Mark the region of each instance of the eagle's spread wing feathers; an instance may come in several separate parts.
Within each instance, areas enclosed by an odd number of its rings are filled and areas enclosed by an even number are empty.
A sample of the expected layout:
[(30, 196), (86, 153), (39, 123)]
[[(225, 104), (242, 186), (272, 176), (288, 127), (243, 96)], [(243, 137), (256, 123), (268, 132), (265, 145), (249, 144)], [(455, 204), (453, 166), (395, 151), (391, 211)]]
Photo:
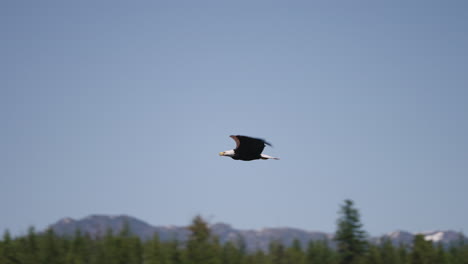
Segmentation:
[(229, 136), (236, 142), (236, 149), (239, 148), (240, 144), (240, 141), (237, 136), (233, 135)]
[(239, 142), (236, 149), (235, 150), (236, 154), (250, 156), (257, 156), (261, 154), (264, 148), (266, 143), (263, 139), (253, 138), (245, 136), (235, 135), (237, 136), (230, 136), (237, 142)]
[(239, 135), (232, 135), (230, 136), (236, 143), (236, 148), (232, 150), (225, 151), (220, 153), (221, 156), (227, 156), (232, 158), (236, 160), (242, 160), (247, 161), (261, 159), (278, 159), (261, 153), (267, 145), (271, 146), (271, 144), (262, 139)]

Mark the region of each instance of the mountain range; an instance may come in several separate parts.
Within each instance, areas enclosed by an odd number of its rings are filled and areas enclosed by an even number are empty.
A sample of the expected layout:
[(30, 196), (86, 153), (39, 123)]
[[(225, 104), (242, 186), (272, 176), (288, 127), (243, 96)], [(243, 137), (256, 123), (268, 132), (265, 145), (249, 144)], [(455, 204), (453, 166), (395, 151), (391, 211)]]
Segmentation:
[[(191, 232), (184, 226), (153, 226), (143, 221), (133, 217), (125, 215), (90, 215), (90, 216), (77, 220), (70, 218), (64, 218), (49, 226), (57, 235), (73, 236), (77, 229), (93, 237), (100, 237), (106, 234), (110, 229), (115, 235), (127, 224), (132, 234), (137, 236), (144, 240), (151, 239), (156, 233), (162, 241), (176, 240), (185, 241)], [(224, 223), (216, 223), (209, 226), (212, 233), (219, 238), (220, 243), (224, 243), (228, 241), (238, 241), (242, 240), (245, 245), (247, 250), (252, 251), (259, 249), (263, 250), (267, 250), (270, 243), (274, 241), (289, 245), (296, 239), (300, 241), (301, 245), (305, 247), (310, 241), (326, 240), (334, 247), (333, 237), (335, 235), (323, 232), (315, 232), (292, 228), (266, 228), (259, 230), (243, 230), (235, 229), (229, 225)], [(369, 239), (373, 243), (380, 243), (388, 238), (394, 245), (404, 244), (411, 245), (415, 234), (423, 234), (426, 240), (447, 245), (454, 243), (463, 238), (459, 232), (449, 231), (436, 231), (417, 233), (412, 233), (405, 231), (397, 231), (389, 233), (379, 237), (373, 237)]]

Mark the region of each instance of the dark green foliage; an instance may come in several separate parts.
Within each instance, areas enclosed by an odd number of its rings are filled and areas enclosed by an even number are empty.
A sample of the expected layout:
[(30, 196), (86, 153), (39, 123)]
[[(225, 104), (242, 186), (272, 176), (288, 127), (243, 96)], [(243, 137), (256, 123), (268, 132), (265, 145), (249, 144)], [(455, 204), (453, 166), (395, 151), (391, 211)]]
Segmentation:
[(327, 241), (314, 241), (309, 243), (308, 247), (305, 253), (306, 264), (333, 264), (337, 263), (337, 257), (335, 251), (330, 248)]
[(360, 221), (360, 215), (357, 209), (354, 208), (353, 201), (349, 200), (345, 200), (345, 204), (343, 204), (339, 213), (340, 217), (337, 222), (337, 229), (335, 239), (336, 240), (338, 249), (340, 264), (350, 264), (361, 263), (362, 259), (367, 251), (367, 237), (365, 232), (362, 228), (362, 225)]
[(65, 245), (67, 241), (58, 238), (55, 234), (52, 229), (48, 229), (44, 235), (43, 235), (39, 241), (39, 263), (48, 264), (58, 264), (63, 263), (65, 259), (64, 254), (60, 254), (66, 249), (62, 246)]
[(443, 245), (439, 243), (436, 248), (435, 253), (435, 263), (440, 264), (449, 264), (450, 262), (449, 257), (447, 253), (443, 247)]
[(164, 264), (168, 262), (167, 257), (164, 253), (163, 245), (160, 241), (158, 234), (154, 234), (153, 239), (147, 242), (144, 247), (144, 255), (143, 259), (146, 264)]
[(165, 248), (165, 251), (164, 251), (167, 257), (168, 264), (174, 264), (183, 263), (182, 258), (182, 250), (180, 250), (179, 246), (179, 242), (175, 240), (164, 244), (163, 248)]
[[(345, 263), (339, 249), (335, 249), (328, 245), (328, 241), (311, 241), (306, 248), (302, 247), (298, 240), (294, 241), (290, 247), (278, 242), (272, 243), (268, 251), (246, 252), (244, 243), (240, 240), (236, 242), (228, 242), (223, 245), (212, 235), (206, 222), (200, 217), (196, 217), (189, 228), (192, 232), (187, 243), (176, 241), (161, 241), (157, 235), (147, 241), (143, 241), (132, 235), (127, 225), (117, 235), (109, 231), (105, 236), (98, 238), (93, 238), (77, 231), (73, 237), (64, 237), (56, 235), (51, 229), (43, 233), (35, 233), (34, 229), (30, 228), (27, 235), (13, 239), (7, 230), (0, 242), (0, 264), (46, 264), (53, 263), (76, 264), (182, 264), (202, 263), (225, 264), (332, 264)], [(389, 241), (384, 241), (377, 245), (366, 245), (364, 253), (349, 263), (390, 264), (468, 264), (468, 246), (463, 239), (449, 247), (445, 247), (426, 241), (422, 235), (415, 237), (413, 247), (395, 246)]]
[(231, 264), (242, 263), (244, 255), (243, 249), (234, 243), (230, 241), (231, 242), (227, 242), (223, 247), (223, 250), (221, 259), (221, 263), (226, 264)]
[(400, 248), (397, 248), (393, 246), (391, 241), (389, 239), (385, 240), (384, 240), (380, 247), (380, 253), (382, 261), (382, 264), (394, 264), (407, 263), (403, 261), (405, 259), (404, 255), (406, 255), (406, 252), (404, 247)]
[(9, 264), (20, 263), (19, 258), (19, 253), (15, 244), (12, 240), (11, 236), (8, 230), (4, 233), (2, 242), (0, 244), (0, 263)]
[(286, 250), (286, 263), (304, 264), (305, 262), (305, 256), (304, 252), (301, 247), (300, 241), (296, 239), (295, 241), (294, 239), (292, 246), (287, 249)]
[(191, 226), (188, 227), (191, 233), (187, 242), (185, 260), (187, 264), (215, 264), (220, 263), (221, 248), (220, 247), (218, 240), (211, 236), (210, 230), (206, 222), (198, 215), (193, 221)]
[(460, 234), (458, 242), (452, 245), (449, 250), (448, 252), (449, 256), (449, 260), (451, 264), (453, 263), (468, 264), (468, 244), (465, 239), (463, 235), (464, 234)]
[(90, 236), (83, 236), (81, 232), (78, 229), (75, 233), (74, 239), (73, 240), (69, 242), (69, 247), (66, 254), (65, 259), (66, 259), (66, 263), (75, 264), (82, 264), (89, 263), (91, 258), (86, 254), (92, 250), (88, 247), (90, 247), (91, 241), (89, 237)]
[(284, 245), (282, 243), (275, 241), (270, 244), (269, 251), (269, 263), (274, 264), (286, 264), (286, 254)]
[(372, 264), (383, 264), (383, 259), (380, 248), (376, 245), (370, 245), (368, 249), (367, 257), (364, 259), (366, 260), (365, 263)]
[(268, 259), (268, 257), (265, 253), (265, 252), (259, 250), (255, 252), (254, 253), (247, 256), (246, 259), (245, 263), (248, 264), (266, 264), (270, 263)]
[(414, 239), (412, 253), (411, 251), (410, 258), (410, 263), (413, 264), (433, 264), (431, 263), (437, 264), (435, 261), (435, 253), (433, 245), (430, 241), (425, 240), (423, 235), (416, 235)]
[(408, 248), (404, 245), (400, 245), (397, 250), (397, 261), (401, 261), (399, 262), (394, 262), (397, 263), (409, 263), (409, 255)]

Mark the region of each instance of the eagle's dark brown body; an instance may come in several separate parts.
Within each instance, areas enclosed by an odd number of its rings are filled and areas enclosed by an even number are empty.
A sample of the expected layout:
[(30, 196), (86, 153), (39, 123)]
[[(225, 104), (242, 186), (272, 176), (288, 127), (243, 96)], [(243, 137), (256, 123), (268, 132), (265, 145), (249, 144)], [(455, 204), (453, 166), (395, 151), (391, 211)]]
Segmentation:
[(223, 156), (228, 156), (235, 160), (239, 160), (248, 161), (260, 159), (279, 159), (261, 153), (267, 145), (271, 146), (271, 144), (262, 139), (245, 136), (239, 135), (231, 135), (230, 137), (234, 139), (237, 145), (235, 149), (229, 151), (221, 152), (220, 155)]

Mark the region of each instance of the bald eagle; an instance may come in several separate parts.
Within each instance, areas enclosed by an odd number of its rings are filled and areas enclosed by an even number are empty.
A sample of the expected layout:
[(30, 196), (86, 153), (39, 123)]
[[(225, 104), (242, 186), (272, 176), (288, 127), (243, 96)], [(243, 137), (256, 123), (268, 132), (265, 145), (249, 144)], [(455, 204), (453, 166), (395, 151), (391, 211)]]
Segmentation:
[(278, 160), (279, 159), (268, 155), (262, 154), (263, 148), (267, 145), (271, 146), (271, 144), (262, 139), (245, 136), (237, 135), (232, 135), (229, 137), (233, 138), (237, 145), (235, 149), (222, 152), (219, 153), (220, 156), (225, 156), (233, 158), (231, 159), (239, 160), (248, 161), (260, 159), (266, 160), (267, 159), (274, 159)]

